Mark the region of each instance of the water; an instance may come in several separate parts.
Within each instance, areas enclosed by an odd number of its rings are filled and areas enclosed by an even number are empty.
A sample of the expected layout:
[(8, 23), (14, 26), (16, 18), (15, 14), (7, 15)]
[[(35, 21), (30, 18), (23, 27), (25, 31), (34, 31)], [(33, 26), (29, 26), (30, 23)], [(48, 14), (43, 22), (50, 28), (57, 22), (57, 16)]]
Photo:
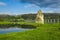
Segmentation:
[(13, 32), (19, 32), (24, 31), (29, 29), (17, 28), (11, 28), (1, 29), (0, 27), (0, 34), (3, 34)]

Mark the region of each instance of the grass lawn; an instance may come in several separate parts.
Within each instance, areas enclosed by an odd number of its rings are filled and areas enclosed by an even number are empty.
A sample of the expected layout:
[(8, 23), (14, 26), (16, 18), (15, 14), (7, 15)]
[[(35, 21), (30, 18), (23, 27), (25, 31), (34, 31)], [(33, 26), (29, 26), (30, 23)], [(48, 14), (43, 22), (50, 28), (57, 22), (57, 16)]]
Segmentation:
[[(57, 24), (44, 24), (38, 25), (40, 26), (35, 29), (26, 31), (13, 33), (5, 34), (0, 34), (0, 40), (60, 40), (60, 24), (56, 23)], [(34, 24), (34, 26), (35, 26), (35, 25)]]

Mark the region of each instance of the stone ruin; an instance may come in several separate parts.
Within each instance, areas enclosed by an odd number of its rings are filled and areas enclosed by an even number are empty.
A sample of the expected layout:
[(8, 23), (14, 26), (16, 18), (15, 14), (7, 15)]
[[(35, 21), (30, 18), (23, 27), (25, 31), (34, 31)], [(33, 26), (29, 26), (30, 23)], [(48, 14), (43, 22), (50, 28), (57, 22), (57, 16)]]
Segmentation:
[(35, 22), (37, 23), (44, 24), (44, 16), (41, 10), (39, 10), (36, 16)]

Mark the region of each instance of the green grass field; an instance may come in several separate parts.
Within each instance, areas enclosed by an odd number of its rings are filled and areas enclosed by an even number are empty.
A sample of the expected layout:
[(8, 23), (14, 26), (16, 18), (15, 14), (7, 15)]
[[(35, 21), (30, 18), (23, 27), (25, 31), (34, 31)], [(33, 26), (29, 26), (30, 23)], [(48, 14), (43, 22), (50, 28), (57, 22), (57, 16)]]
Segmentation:
[[(32, 30), (25, 31), (21, 32), (18, 32), (6, 34), (0, 34), (0, 40), (60, 40), (60, 24), (56, 23), (57, 24), (39, 24), (38, 23), (39, 27), (37, 25), (37, 28)], [(35, 26), (35, 25), (34, 24), (34, 26)]]

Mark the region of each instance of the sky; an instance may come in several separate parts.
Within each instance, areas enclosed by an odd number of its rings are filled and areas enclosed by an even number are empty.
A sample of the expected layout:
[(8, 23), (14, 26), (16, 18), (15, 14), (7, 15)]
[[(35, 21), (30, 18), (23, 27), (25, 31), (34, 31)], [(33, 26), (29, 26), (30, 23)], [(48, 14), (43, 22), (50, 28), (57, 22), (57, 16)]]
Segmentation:
[(42, 10), (42, 12), (48, 12), (52, 13), (53, 11), (53, 13), (57, 12), (60, 13), (60, 0), (0, 0), (0, 14), (12, 14), (10, 15), (23, 14), (31, 13), (35, 13), (39, 10)]

